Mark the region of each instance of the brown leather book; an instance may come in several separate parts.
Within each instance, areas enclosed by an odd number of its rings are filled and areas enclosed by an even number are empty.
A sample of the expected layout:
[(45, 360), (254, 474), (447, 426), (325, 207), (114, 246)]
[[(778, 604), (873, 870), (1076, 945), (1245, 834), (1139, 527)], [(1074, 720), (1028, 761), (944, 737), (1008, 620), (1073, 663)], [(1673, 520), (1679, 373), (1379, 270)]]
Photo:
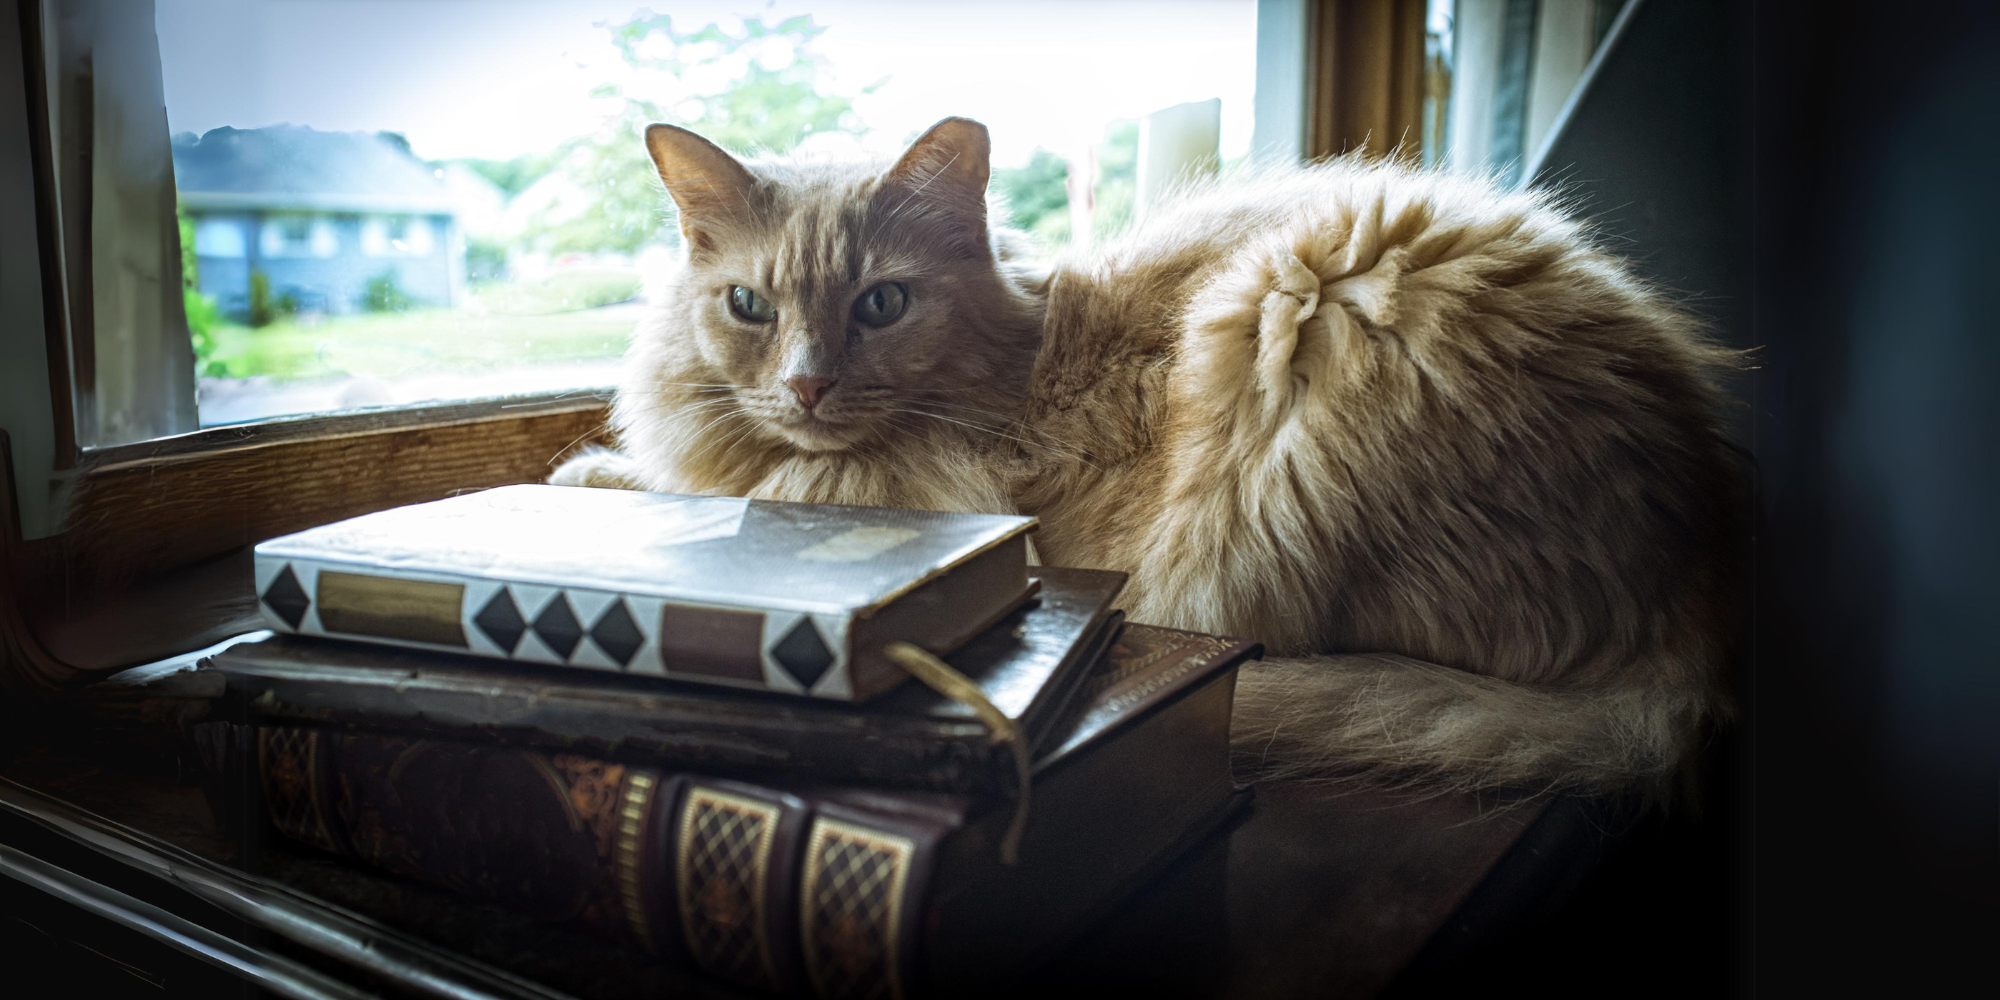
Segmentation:
[(1236, 666), (1259, 652), (1255, 644), (1128, 624), (1088, 680), (1088, 701), (1060, 745), (1036, 762), (1028, 835), (1017, 864), (1001, 863), (996, 846), (1015, 804), (942, 794), (740, 782), (621, 764), (581, 755), (292, 727), (260, 727), (249, 742), (267, 815), (282, 833), (318, 848), (550, 919), (582, 921), (619, 941), (747, 987), (828, 998), (951, 995), (989, 990), (1028, 970), (1244, 803), (1229, 773), (1227, 737)]
[(881, 650), (900, 640), (943, 655), (977, 635), (1030, 594), (1026, 539), (1033, 518), (779, 502), (519, 484), (377, 512), (262, 542), (255, 547), (255, 587), (266, 622), (276, 631), (853, 701), (867, 700), (898, 685), (907, 677)]
[[(228, 647), (201, 668), (223, 675), (236, 720), (419, 734), (585, 753), (619, 761), (734, 775), (781, 774), (787, 779), (887, 785), (972, 794), (989, 794), (1015, 782), (1012, 758), (967, 707), (915, 683), (864, 704), (784, 697), (659, 680), (554, 670), (293, 636)], [(1024, 731), (1030, 753), (1038, 755), (1064, 734), (1081, 685), (1114, 633), (1120, 615), (1110, 608), (1125, 579), (1124, 573), (1045, 567), (1034, 570), (1040, 586), (1035, 597), (948, 657), (948, 663), (977, 684), (990, 702)]]

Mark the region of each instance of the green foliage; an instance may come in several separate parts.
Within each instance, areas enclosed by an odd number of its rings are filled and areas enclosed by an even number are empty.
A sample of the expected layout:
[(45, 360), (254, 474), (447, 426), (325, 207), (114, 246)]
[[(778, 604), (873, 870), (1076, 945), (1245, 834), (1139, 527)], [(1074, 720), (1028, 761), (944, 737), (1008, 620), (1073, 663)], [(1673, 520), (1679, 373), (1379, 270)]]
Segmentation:
[(509, 197), (519, 194), (535, 182), (548, 174), (555, 165), (555, 155), (547, 152), (520, 155), (507, 160), (471, 158), (437, 161), (440, 165), (455, 164), (462, 165), (490, 181)]
[(1139, 126), (1137, 121), (1122, 121), (1113, 124), (1107, 132), (1105, 141), (1098, 149), (1099, 176), (1095, 189), (1095, 203), (1092, 221), (1093, 237), (1100, 238), (1115, 235), (1130, 222), (1136, 201), (1136, 171)]
[(468, 283), (481, 284), (503, 280), (506, 274), (506, 244), (502, 241), (469, 237), (466, 241), (466, 274)]
[(202, 376), (219, 376), (228, 374), (215, 360), (217, 345), (217, 331), (227, 323), (213, 297), (202, 295), (192, 287), (185, 287), (184, 292), (184, 304), (195, 357), (196, 374)]
[(414, 304), (413, 298), (399, 286), (393, 267), (370, 278), (365, 282), (361, 303), (362, 308), (369, 312), (401, 312), (409, 310)]
[[(596, 95), (621, 99), (621, 110), (594, 134), (571, 142), (560, 154), (560, 167), (586, 194), (589, 205), (580, 216), (541, 227), (532, 235), (550, 252), (618, 250), (631, 253), (647, 243), (676, 241), (677, 229), (662, 210), (671, 211), (640, 137), (647, 123), (666, 121), (694, 129), (725, 148), (742, 153), (786, 152), (816, 133), (860, 134), (850, 99), (820, 92), (825, 62), (809, 45), (824, 30), (804, 15), (768, 25), (759, 17), (748, 17), (734, 33), (713, 22), (690, 32), (676, 28), (672, 17), (642, 10), (629, 21), (607, 26), (625, 62), (641, 74), (629, 89), (612, 84), (598, 88)], [(690, 93), (695, 80), (739, 64), (740, 71), (713, 93)]]
[(996, 169), (992, 173), (992, 190), (1002, 198), (1009, 210), (1009, 222), (1013, 227), (1036, 234), (1047, 244), (1053, 245), (1067, 242), (1070, 232), (1067, 186), (1068, 165), (1065, 159), (1046, 150), (1036, 149), (1027, 164), (1021, 167)]
[(215, 361), (217, 329), (225, 323), (215, 299), (199, 293), (199, 273), (195, 247), (193, 222), (183, 211), (177, 217), (181, 251), (184, 310), (194, 353), (196, 374), (200, 376), (227, 375), (224, 367)]
[(299, 310), (299, 303), (296, 295), (289, 291), (273, 296), (268, 275), (262, 271), (253, 270), (249, 277), (248, 304), (248, 320), (251, 327), (260, 328), (295, 315)]
[(253, 270), (248, 278), (248, 320), (250, 327), (259, 327), (268, 326), (275, 318), (271, 301), (269, 277), (265, 272)]
[[(1011, 225), (1037, 235), (1045, 246), (1065, 245), (1071, 237), (1067, 187), (1067, 162), (1048, 150), (1037, 149), (1025, 166), (993, 170), (992, 188), (1008, 205)], [(1130, 222), (1136, 198), (1136, 168), (1138, 148), (1138, 124), (1135, 120), (1112, 123), (1097, 150), (1098, 174), (1094, 190), (1093, 235), (1096, 239), (1115, 235)]]

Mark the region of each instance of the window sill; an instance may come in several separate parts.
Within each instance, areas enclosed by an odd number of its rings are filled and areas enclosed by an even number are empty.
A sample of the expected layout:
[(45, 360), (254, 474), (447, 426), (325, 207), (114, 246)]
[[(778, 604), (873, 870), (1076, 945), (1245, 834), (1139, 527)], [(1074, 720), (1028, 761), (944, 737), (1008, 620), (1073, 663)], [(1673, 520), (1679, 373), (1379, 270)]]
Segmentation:
[[(0, 619), (0, 687), (53, 688), (87, 675), (196, 649), (241, 628), (254, 607), (247, 549), (261, 540), (368, 512), (501, 485), (543, 481), (566, 454), (602, 436), (608, 407), (595, 395), (564, 394), (337, 414), (208, 429), (132, 445), (87, 451), (71, 476), (64, 532), (25, 542), (18, 533), (12, 483), (0, 482), (0, 601)], [(7, 440), (0, 434), (0, 468), (11, 469)]]

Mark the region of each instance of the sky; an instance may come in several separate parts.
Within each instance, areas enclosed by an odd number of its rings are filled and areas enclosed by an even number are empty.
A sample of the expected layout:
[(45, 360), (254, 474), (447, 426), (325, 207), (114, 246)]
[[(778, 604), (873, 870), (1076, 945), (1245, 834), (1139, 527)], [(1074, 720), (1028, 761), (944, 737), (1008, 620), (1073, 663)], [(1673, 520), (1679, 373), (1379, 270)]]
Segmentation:
[[(506, 158), (544, 150), (594, 128), (609, 107), (590, 90), (626, 71), (600, 22), (625, 20), (645, 3), (592, 0), (156, 0), (169, 124), (174, 132), (292, 123), (328, 130), (389, 130), (405, 134), (418, 156)], [(911, 0), (655, 2), (650, 5), (685, 29), (710, 21), (762, 14), (767, 22), (807, 13), (828, 29), (812, 44), (830, 63), (829, 91), (856, 96), (856, 113), (872, 131), (860, 144), (872, 152), (892, 153), (910, 136), (948, 114), (977, 118), (993, 133), (995, 166), (1019, 166), (1038, 146), (1069, 153), (1100, 139), (1104, 124), (1188, 101), (1222, 99), (1222, 156), (1231, 159), (1249, 149), (1254, 78), (1255, 0), (1026, 0), (928, 3)], [(887, 79), (876, 92), (861, 96), (862, 87)]]

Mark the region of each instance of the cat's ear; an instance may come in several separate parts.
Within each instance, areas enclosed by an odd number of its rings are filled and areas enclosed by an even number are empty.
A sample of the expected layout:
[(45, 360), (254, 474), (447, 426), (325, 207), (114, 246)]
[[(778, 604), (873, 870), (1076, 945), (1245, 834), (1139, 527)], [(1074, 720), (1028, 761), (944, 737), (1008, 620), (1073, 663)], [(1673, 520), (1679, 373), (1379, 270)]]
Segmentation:
[(990, 141), (987, 129), (978, 122), (962, 117), (949, 117), (935, 124), (914, 142), (885, 176), (885, 187), (908, 200), (923, 199), (965, 220), (984, 242), (986, 215), (985, 191), (990, 177)]
[(747, 217), (756, 183), (749, 171), (730, 154), (691, 130), (656, 122), (646, 127), (645, 142), (658, 172), (678, 208), (682, 234), (692, 248), (713, 250), (711, 228), (726, 221)]

